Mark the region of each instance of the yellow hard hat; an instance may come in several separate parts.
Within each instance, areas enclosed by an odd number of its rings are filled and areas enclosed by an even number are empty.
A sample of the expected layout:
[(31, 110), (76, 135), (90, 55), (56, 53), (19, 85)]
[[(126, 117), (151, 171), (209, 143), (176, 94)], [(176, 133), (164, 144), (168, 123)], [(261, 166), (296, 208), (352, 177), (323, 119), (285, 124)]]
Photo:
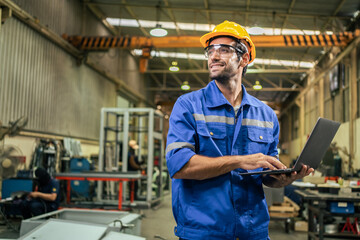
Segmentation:
[(208, 41), (212, 38), (216, 37), (217, 36), (231, 36), (238, 39), (242, 39), (246, 41), (248, 44), (250, 48), (249, 52), (250, 56), (250, 60), (249, 63), (250, 63), (255, 59), (256, 53), (255, 47), (249, 35), (245, 29), (240, 25), (234, 22), (226, 21), (224, 21), (224, 22), (218, 25), (214, 28), (212, 32), (206, 34), (201, 37), (200, 40), (201, 43), (204, 48), (208, 46), (209, 42)]

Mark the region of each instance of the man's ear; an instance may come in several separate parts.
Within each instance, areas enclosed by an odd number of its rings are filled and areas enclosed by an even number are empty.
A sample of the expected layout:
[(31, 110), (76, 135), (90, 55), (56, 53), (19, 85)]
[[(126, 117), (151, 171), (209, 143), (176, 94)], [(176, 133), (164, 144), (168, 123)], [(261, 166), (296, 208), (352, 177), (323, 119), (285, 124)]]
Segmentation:
[(240, 65), (240, 66), (244, 68), (246, 66), (247, 66), (250, 60), (249, 52), (248, 54), (247, 52), (243, 54), (241, 58)]

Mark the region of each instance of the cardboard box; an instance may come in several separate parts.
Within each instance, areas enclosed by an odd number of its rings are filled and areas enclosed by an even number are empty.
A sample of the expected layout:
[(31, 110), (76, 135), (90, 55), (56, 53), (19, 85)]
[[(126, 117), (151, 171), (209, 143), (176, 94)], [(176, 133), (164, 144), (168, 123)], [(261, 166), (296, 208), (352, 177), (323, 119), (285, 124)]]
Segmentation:
[(295, 231), (306, 232), (308, 231), (308, 222), (306, 221), (296, 221), (294, 225), (294, 229)]

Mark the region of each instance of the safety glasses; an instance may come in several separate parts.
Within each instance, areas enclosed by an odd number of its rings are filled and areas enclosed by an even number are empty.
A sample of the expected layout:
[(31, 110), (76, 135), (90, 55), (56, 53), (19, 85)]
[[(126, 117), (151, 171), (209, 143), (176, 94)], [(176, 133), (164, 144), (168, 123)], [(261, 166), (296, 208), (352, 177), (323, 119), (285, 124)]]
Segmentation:
[(230, 45), (224, 44), (212, 44), (214, 45), (210, 45), (204, 49), (205, 57), (207, 58), (212, 57), (215, 52), (218, 52), (219, 55), (224, 58), (232, 56), (233, 53), (237, 51), (238, 52), (242, 54), (246, 53), (245, 52), (238, 48), (234, 47)]

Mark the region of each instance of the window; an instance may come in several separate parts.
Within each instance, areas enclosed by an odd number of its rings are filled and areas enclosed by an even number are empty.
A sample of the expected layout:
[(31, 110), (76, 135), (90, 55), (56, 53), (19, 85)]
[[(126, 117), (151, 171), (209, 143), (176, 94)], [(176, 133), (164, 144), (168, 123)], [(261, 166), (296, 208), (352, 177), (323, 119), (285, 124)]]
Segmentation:
[(329, 75), (326, 75), (324, 78), (324, 99), (325, 101), (331, 97), (330, 94), (330, 88)]
[(308, 92), (305, 97), (305, 124), (304, 128), (306, 134), (311, 132), (312, 129), (316, 121), (319, 116), (318, 109), (319, 100), (318, 99), (318, 92), (314, 88), (309, 91)]
[(360, 76), (357, 81), (357, 116), (359, 119), (360, 115)]
[(333, 119), (332, 108), (332, 100), (333, 99), (329, 98), (325, 100), (324, 105), (324, 117), (328, 119)]
[(291, 122), (290, 124), (288, 115), (285, 114), (281, 119), (280, 124), (281, 124), (280, 131), (280, 142), (283, 143), (288, 142), (289, 140), (288, 134), (290, 130)]
[(339, 64), (336, 64), (333, 69), (329, 71), (329, 75), (330, 89), (332, 95), (335, 95), (338, 91), (340, 88), (339, 69)]
[(343, 108), (342, 103), (342, 99), (340, 95), (341, 94), (337, 94), (333, 99), (333, 120), (340, 122), (342, 122), (342, 115), (343, 111), (342, 110)]
[(357, 50), (357, 56), (356, 54), (357, 58), (357, 78), (359, 81), (360, 77), (360, 45), (358, 45)]
[(343, 118), (342, 116), (343, 122), (345, 122), (349, 121), (350, 116), (349, 115), (349, 106), (350, 102), (349, 95), (349, 88), (350, 72), (350, 67), (346, 66), (345, 68), (344, 66), (344, 72), (343, 91), (343, 112)]
[(291, 131), (291, 139), (293, 140), (297, 138), (298, 138), (299, 127), (300, 123), (300, 119), (299, 112), (300, 110), (298, 106), (296, 105), (294, 105), (291, 109), (292, 128)]
[(348, 86), (345, 90), (344, 88), (343, 95), (343, 122), (345, 122), (349, 121), (349, 88)]
[(357, 116), (359, 119), (360, 115), (360, 46), (358, 46), (357, 49), (357, 56), (356, 54), (357, 58)]

